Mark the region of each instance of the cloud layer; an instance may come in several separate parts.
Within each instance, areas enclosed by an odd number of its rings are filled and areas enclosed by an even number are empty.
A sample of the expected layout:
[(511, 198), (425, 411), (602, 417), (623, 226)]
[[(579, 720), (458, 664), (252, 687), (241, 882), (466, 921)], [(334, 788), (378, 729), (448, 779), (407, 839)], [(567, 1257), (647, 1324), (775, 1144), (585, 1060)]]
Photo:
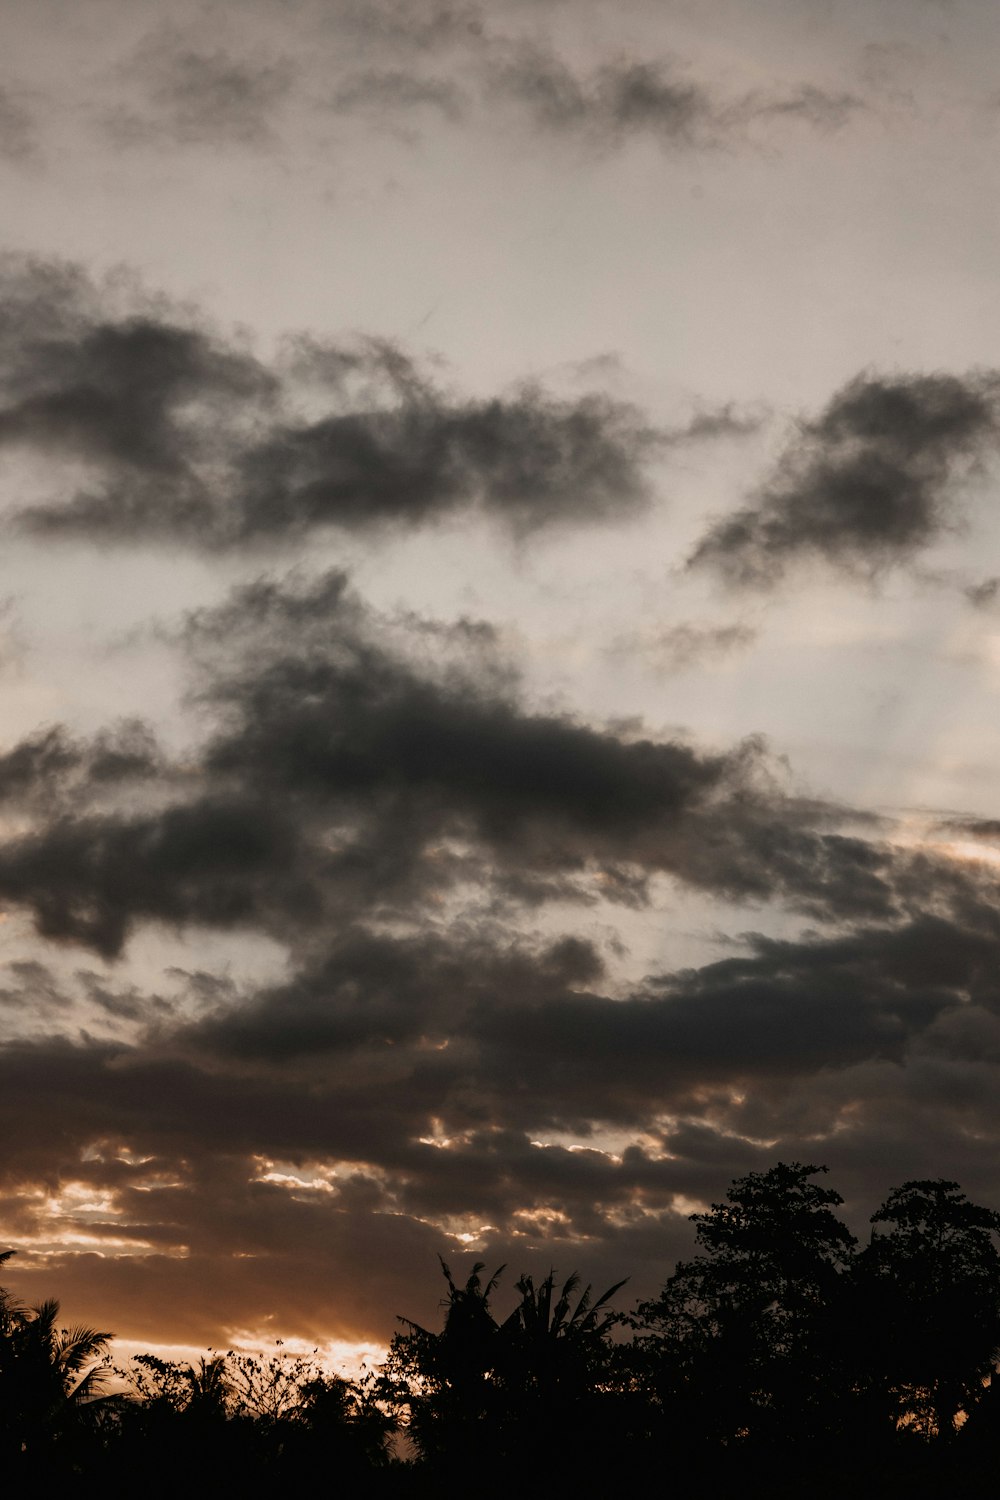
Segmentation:
[[(862, 1201), (928, 1158), (915, 1121), (934, 1112), (942, 1164), (959, 1133), (995, 1138), (997, 879), (994, 866), (901, 842), (888, 822), (786, 793), (760, 744), (719, 752), (535, 709), (488, 626), (379, 614), (338, 571), (239, 584), (221, 604), (191, 612), (178, 635), (205, 726), (203, 741), (175, 763), (138, 722), (87, 738), (53, 727), (10, 748), (0, 761), (0, 794), (13, 817), (0, 844), (0, 892), (9, 909), (28, 912), (52, 951), (113, 960), (146, 930), (265, 932), (287, 952), (287, 975), (268, 983), (177, 971), (155, 990), (83, 966), (64, 979), (39, 962), (12, 967), (0, 991), (0, 1015), (15, 1026), (0, 1054), (0, 1124), (7, 1146), (0, 1175), (6, 1234), (26, 1252), (19, 1285), (29, 1291), (43, 1274), (86, 1279), (91, 1306), (113, 1308), (124, 1333), (142, 1333), (142, 1300), (182, 1299), (172, 1336), (213, 1342), (269, 1312), (287, 1332), (315, 1339), (334, 1317), (343, 1337), (387, 1337), (395, 1312), (424, 1316), (413, 1269), (452, 1235), (492, 1256), (578, 1263), (592, 1276), (635, 1273), (637, 1289), (654, 1288), (683, 1244), (686, 1205), (807, 1136)], [(825, 929), (788, 939), (746, 934), (713, 962), (622, 983), (613, 947), (565, 926), (567, 909), (660, 901), (662, 879), (712, 898), (804, 913)], [(347, 1310), (334, 1280), (364, 1281)]]
[[(663, 875), (719, 898), (754, 903), (778, 900), (816, 920), (898, 919), (917, 906), (968, 910), (983, 899), (981, 875), (879, 839), (852, 811), (788, 796), (773, 777), (763, 746), (751, 740), (720, 754), (530, 709), (490, 633), (462, 624), (437, 631), (436, 661), (427, 663), (334, 572), (317, 579), (262, 580), (236, 589), (225, 604), (191, 615), (182, 639), (197, 666), (196, 695), (214, 728), (183, 766), (171, 766), (141, 725), (126, 726), (83, 745), (54, 729), (15, 746), (0, 760), (0, 788), (18, 796), (24, 819), (0, 845), (0, 896), (30, 912), (44, 937), (71, 939), (112, 957), (141, 922), (299, 932), (372, 912), (413, 919), (453, 893), (480, 888), (517, 907), (548, 902), (647, 904), (650, 880)], [(119, 793), (139, 780), (147, 787), (139, 810)]]
[[(966, 1171), (985, 1178), (998, 1122), (990, 1081), (997, 1037), (996, 932), (923, 917), (892, 931), (864, 926), (838, 939), (785, 943), (755, 938), (745, 954), (650, 982), (640, 993), (616, 999), (602, 993), (602, 962), (584, 942), (566, 941), (547, 948), (500, 947), (473, 934), (400, 939), (355, 929), (288, 982), (253, 995), (217, 997), (197, 1020), (152, 1016), (129, 1043), (46, 1038), (7, 1047), (0, 1058), (6, 1224), (30, 1243), (71, 1217), (73, 1194), (104, 1204), (85, 1223), (90, 1243), (127, 1254), (98, 1269), (88, 1260), (66, 1266), (130, 1321), (131, 1286), (159, 1298), (170, 1285), (183, 1290), (177, 1325), (184, 1337), (201, 1338), (247, 1318), (257, 1297), (299, 1336), (315, 1337), (336, 1304), (344, 1335), (385, 1337), (397, 1308), (416, 1316), (413, 1260), (428, 1260), (443, 1231), (463, 1232), (492, 1255), (582, 1257), (594, 1271), (633, 1270), (641, 1286), (655, 1285), (682, 1239), (682, 1207), (692, 1194), (718, 1194), (731, 1175), (765, 1161), (806, 1132), (858, 1197), (877, 1196), (885, 1171), (905, 1176), (928, 1152), (912, 1138), (912, 1119), (931, 1109), (940, 1125), (933, 1161), (944, 1165), (958, 1135), (974, 1129), (985, 1142), (979, 1165), (966, 1153)], [(205, 1299), (190, 1298), (191, 1278), (203, 1283)], [(39, 975), (23, 975), (24, 991), (38, 990)], [(609, 1130), (634, 1141), (625, 1147), (610, 1144)], [(353, 1289), (345, 1314), (343, 1277)]]
[[(172, 1334), (215, 1343), (271, 1315), (300, 1336), (386, 1337), (394, 1312), (427, 1315), (413, 1290), (413, 1264), (453, 1237), (499, 1259), (537, 1254), (653, 1289), (682, 1243), (688, 1204), (806, 1136), (862, 1202), (891, 1176), (929, 1170), (919, 1121), (935, 1116), (942, 1165), (957, 1138), (995, 1139), (997, 866), (961, 853), (996, 832), (992, 819), (941, 818), (921, 844), (887, 818), (799, 793), (760, 737), (720, 746), (539, 704), (488, 621), (375, 609), (340, 568), (251, 576), (159, 635), (184, 661), (199, 737), (170, 752), (138, 717), (86, 734), (57, 722), (8, 745), (0, 756), (0, 900), (38, 936), (38, 957), (13, 963), (0, 990), (0, 1126), (8, 1143), (0, 1185), (7, 1236), (22, 1245), (24, 1289), (56, 1266), (140, 1335), (144, 1306), (173, 1296), (185, 1302)], [(598, 394), (570, 400), (531, 386), (487, 401), (447, 394), (395, 344), (291, 339), (274, 359), (129, 285), (99, 288), (71, 266), (10, 263), (0, 323), (0, 447), (12, 464), (29, 457), (50, 491), (12, 516), (22, 535), (184, 545), (211, 559), (268, 542), (288, 548), (324, 528), (377, 537), (475, 508), (522, 536), (543, 525), (630, 519), (650, 503), (650, 460), (668, 450), (756, 432), (760, 420), (726, 405), (659, 429), (634, 407)], [(706, 533), (694, 559), (742, 582), (770, 581), (798, 555), (818, 554), (851, 572), (912, 557), (954, 522), (961, 482), (989, 455), (996, 433), (994, 376), (857, 377), (796, 434), (755, 504)], [(666, 911), (674, 893), (813, 928), (782, 940), (759, 932), (728, 940), (716, 961), (623, 979), (620, 944), (593, 933), (611, 914)], [(286, 962), (273, 982), (179, 969), (154, 987), (114, 975), (148, 934), (265, 938)], [(618, 651), (658, 650), (675, 668), (754, 641), (746, 625), (638, 627)], [(327, 1289), (335, 1277), (366, 1278), (349, 1309)]]

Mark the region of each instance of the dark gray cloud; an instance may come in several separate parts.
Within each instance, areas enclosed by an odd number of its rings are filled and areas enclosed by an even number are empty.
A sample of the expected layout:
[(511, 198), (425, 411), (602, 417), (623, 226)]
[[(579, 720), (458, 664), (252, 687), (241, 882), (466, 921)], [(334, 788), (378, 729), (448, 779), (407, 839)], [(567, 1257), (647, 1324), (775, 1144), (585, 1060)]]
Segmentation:
[(711, 441), (720, 438), (736, 438), (752, 434), (759, 430), (766, 418), (766, 412), (760, 408), (741, 407), (731, 401), (718, 406), (700, 406), (683, 428), (675, 430), (672, 436), (677, 440), (683, 439), (694, 443), (700, 440)]
[(212, 535), (216, 522), (210, 476), (226, 468), (232, 448), (274, 402), (277, 381), (246, 349), (225, 346), (208, 332), (173, 319), (157, 301), (137, 293), (129, 299), (136, 306), (119, 312), (106, 306), (108, 300), (77, 267), (8, 257), (3, 266), (0, 332), (0, 451), (39, 453), (53, 467), (57, 496), (63, 471), (72, 497), (28, 510), (24, 523), (43, 529), (76, 528), (98, 532)]
[[(140, 311), (116, 312), (74, 268), (12, 261), (8, 264), (0, 322), (0, 449), (23, 450), (67, 463), (69, 496), (63, 498), (56, 469), (53, 496), (20, 511), (19, 523), (38, 532), (123, 540), (161, 538), (214, 547), (297, 538), (322, 525), (356, 529), (419, 525), (456, 510), (478, 508), (520, 534), (548, 524), (605, 521), (637, 513), (650, 499), (646, 463), (665, 446), (685, 437), (658, 433), (635, 407), (595, 393), (567, 401), (530, 386), (492, 399), (468, 400), (446, 394), (395, 345), (374, 340), (338, 345), (299, 339), (279, 365), (268, 369), (244, 347), (227, 343), (169, 308), (138, 296)], [(320, 406), (322, 416), (302, 416), (305, 405)]]
[(817, 557), (848, 570), (864, 573), (907, 560), (936, 540), (955, 520), (956, 488), (963, 474), (997, 447), (1000, 378), (992, 371), (961, 378), (949, 375), (859, 376), (839, 391), (817, 419), (802, 424), (753, 504), (719, 520), (706, 532), (690, 558), (690, 567), (711, 567), (733, 582), (756, 585), (773, 583), (796, 557)]
[[(163, 762), (145, 731), (133, 725), (81, 745), (55, 729), (12, 748), (0, 761), (0, 785), (33, 815), (0, 842), (0, 896), (30, 912), (43, 935), (89, 945), (107, 957), (118, 953), (137, 924), (253, 927), (300, 947), (339, 920), (427, 920), (447, 893), (472, 893), (511, 908), (554, 900), (646, 905), (656, 875), (743, 903), (781, 903), (820, 921), (899, 921), (922, 909), (973, 919), (996, 898), (991, 870), (893, 846), (875, 820), (781, 792), (763, 746), (754, 740), (711, 754), (686, 743), (531, 710), (492, 633), (466, 621), (424, 629), (371, 612), (337, 571), (315, 580), (262, 581), (236, 589), (224, 605), (191, 615), (183, 639), (196, 667), (200, 707), (212, 728), (181, 771)], [(140, 810), (120, 798), (121, 788), (142, 777), (148, 787)]]
[[(845, 812), (794, 801), (774, 791), (761, 745), (750, 741), (725, 754), (705, 755), (689, 745), (596, 728), (566, 716), (532, 713), (520, 701), (516, 680), (481, 655), (430, 672), (379, 637), (378, 623), (349, 592), (341, 574), (314, 583), (286, 586), (263, 582), (237, 592), (223, 609), (194, 618), (189, 634), (190, 648), (205, 657), (207, 699), (222, 715), (221, 727), (204, 752), (211, 774), (264, 788), (274, 800), (304, 799), (313, 807), (347, 807), (359, 821), (355, 857), (385, 820), (395, 826), (397, 851), (411, 838), (422, 851), (448, 839), (488, 857), (493, 872), (516, 882), (556, 880), (552, 894), (565, 898), (569, 876), (582, 897), (637, 898), (636, 882), (658, 871), (738, 899), (765, 900), (779, 894), (814, 915), (898, 912), (895, 884), (899, 858), (888, 847), (839, 831)], [(457, 863), (454, 875), (471, 878), (471, 867)], [(443, 876), (447, 861), (432, 866)]]
[(787, 943), (751, 936), (750, 953), (648, 982), (636, 996), (614, 999), (600, 993), (604, 965), (589, 944), (570, 939), (546, 951), (500, 949), (476, 936), (398, 941), (361, 933), (310, 970), (234, 1012), (224, 1012), (185, 1031), (182, 1044), (239, 1068), (251, 1065), (322, 1074), (364, 1109), (364, 1079), (390, 1047), (395, 1109), (417, 1135), (438, 1118), (447, 1134), (490, 1129), (590, 1132), (602, 1123), (635, 1127), (684, 1101), (692, 1088), (842, 1068), (873, 1057), (901, 1060), (912, 1040), (924, 1034), (948, 1008), (971, 1002), (993, 1009), (1000, 998), (993, 974), (998, 935), (925, 916), (896, 929), (866, 928), (830, 939)]
[[(573, 938), (546, 946), (498, 942), (470, 929), (403, 939), (358, 927), (333, 939), (325, 953), (284, 983), (244, 997), (218, 991), (207, 1015), (192, 1022), (149, 1007), (146, 1023), (128, 1043), (38, 1038), (0, 1051), (0, 1189), (9, 1238), (37, 1230), (40, 1201), (22, 1186), (69, 1177), (109, 1204), (86, 1225), (93, 1242), (131, 1236), (148, 1247), (128, 1268), (152, 1302), (204, 1275), (217, 1292), (213, 1310), (187, 1292), (183, 1316), (207, 1343), (231, 1335), (265, 1285), (231, 1258), (262, 1259), (270, 1277), (292, 1263), (308, 1281), (348, 1266), (361, 1283), (340, 1328), (385, 1337), (400, 1299), (433, 1294), (433, 1255), (459, 1223), (498, 1261), (571, 1256), (611, 1277), (632, 1272), (641, 1286), (662, 1280), (686, 1238), (679, 1206), (692, 1197), (719, 1196), (727, 1181), (807, 1134), (814, 1154), (839, 1166), (854, 1203), (879, 1201), (886, 1181), (913, 1175), (927, 1156), (914, 1120), (932, 1108), (943, 1132), (934, 1153), (952, 1151), (962, 1130), (993, 1146), (1000, 1137), (995, 1075), (1000, 1056), (999, 933), (925, 915), (894, 929), (863, 926), (831, 938), (781, 942), (753, 936), (745, 950), (699, 969), (658, 976), (624, 999), (605, 994), (602, 961), (588, 943)], [(266, 1306), (280, 1306), (286, 1332), (316, 1331), (331, 1310), (324, 1296), (311, 1315), (273, 1286)], [(610, 1126), (638, 1138), (614, 1148), (602, 1133)], [(903, 1127), (885, 1132), (886, 1108), (904, 1113)], [(111, 1293), (121, 1280), (114, 1265), (97, 1279)], [(347, 1255), (352, 1239), (364, 1243), (365, 1265)], [(48, 979), (27, 973), (13, 978), (27, 990)], [(133, 1316), (127, 1294), (116, 1323)]]
[(451, 404), (430, 393), (388, 409), (333, 414), (314, 423), (287, 425), (246, 455), (240, 522), (244, 538), (293, 535), (324, 524), (353, 528), (425, 522), (455, 509), (477, 505), (521, 533), (552, 523), (606, 520), (639, 512), (649, 495), (641, 463), (658, 446), (656, 434), (632, 407), (598, 395), (565, 402), (528, 387), (506, 398)]
[[(201, 660), (203, 701), (219, 725), (181, 778), (159, 765), (162, 805), (138, 812), (94, 803), (106, 782), (153, 774), (156, 750), (136, 727), (82, 745), (55, 729), (14, 747), (0, 760), (0, 788), (36, 810), (35, 822), (0, 844), (0, 894), (32, 911), (41, 932), (115, 953), (137, 920), (231, 926), (261, 924), (287, 932), (371, 905), (414, 911), (457, 882), (489, 880), (492, 866), (549, 878), (591, 876), (624, 861), (648, 868), (658, 846), (690, 811), (744, 778), (745, 755), (706, 757), (681, 744), (628, 741), (565, 718), (527, 713), (518, 703), (508, 667), (494, 660), (492, 637), (460, 622), (451, 634), (454, 665), (423, 670), (392, 646), (381, 623), (348, 591), (343, 574), (287, 587), (265, 582), (237, 590), (227, 605), (191, 618), (187, 646)], [(436, 655), (447, 664), (448, 648), (437, 631)]]
[(130, 782), (150, 782), (166, 774), (167, 768), (150, 728), (140, 720), (130, 720), (104, 731), (87, 741), (71, 736), (62, 725), (43, 729), (0, 754), (0, 803), (13, 803), (23, 807), (41, 804), (51, 813), (55, 806), (75, 804), (99, 794), (102, 790)]
[(42, 1018), (47, 1025), (51, 1025), (55, 1017), (70, 1012), (72, 1001), (49, 968), (38, 960), (19, 960), (3, 965), (3, 980), (0, 984), (0, 1017), (6, 1007), (8, 1012), (16, 1011)]
[(298, 871), (301, 841), (295, 824), (281, 812), (250, 797), (228, 800), (207, 794), (191, 802), (137, 817), (114, 813), (57, 816), (33, 831), (7, 838), (0, 847), (0, 894), (7, 901), (30, 908), (41, 936), (84, 944), (107, 958), (119, 953), (131, 928), (139, 921), (214, 927), (251, 926), (266, 921), (289, 924), (319, 915), (311, 879)]

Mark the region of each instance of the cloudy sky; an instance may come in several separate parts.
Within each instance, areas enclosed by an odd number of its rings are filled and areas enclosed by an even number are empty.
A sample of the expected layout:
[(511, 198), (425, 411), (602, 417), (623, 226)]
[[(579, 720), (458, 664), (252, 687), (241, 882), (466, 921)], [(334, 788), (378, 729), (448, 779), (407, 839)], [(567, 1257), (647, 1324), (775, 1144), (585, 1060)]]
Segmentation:
[(994, 503), (1000, 448), (997, 12), (981, 0), (316, 0), (5, 0), (0, 10), (0, 177), (5, 205), (0, 281), (0, 905), (0, 1239), (19, 1251), (7, 1280), (24, 1297), (60, 1296), (68, 1313), (150, 1347), (299, 1339), (339, 1349), (387, 1340), (397, 1313), (432, 1319), (441, 1290), (435, 1255), (617, 1281), (649, 1295), (692, 1244), (687, 1216), (776, 1158), (828, 1163), (856, 1228), (902, 1180), (943, 1175), (1000, 1204), (1000, 523)]

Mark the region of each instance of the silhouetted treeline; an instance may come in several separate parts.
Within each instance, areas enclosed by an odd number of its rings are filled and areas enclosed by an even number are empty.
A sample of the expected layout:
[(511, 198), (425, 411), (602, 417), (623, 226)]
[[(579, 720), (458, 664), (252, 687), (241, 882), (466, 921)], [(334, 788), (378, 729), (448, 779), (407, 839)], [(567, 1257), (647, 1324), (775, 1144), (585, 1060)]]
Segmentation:
[(331, 1376), (309, 1359), (217, 1353), (190, 1367), (145, 1354), (115, 1373), (104, 1363), (110, 1334), (91, 1329), (59, 1330), (55, 1303), (28, 1309), (0, 1290), (0, 1469), (15, 1493), (72, 1481), (76, 1490), (157, 1490), (239, 1484), (248, 1495), (323, 1479), (366, 1495), (508, 1495), (516, 1488), (604, 1496), (654, 1475), (665, 1488), (697, 1483), (721, 1494), (792, 1496), (968, 1494), (991, 1478), (1000, 1459), (1000, 1380), (992, 1380), (1000, 1348), (1000, 1215), (970, 1202), (953, 1182), (906, 1182), (873, 1216), (871, 1238), (860, 1247), (836, 1214), (841, 1197), (818, 1180), (823, 1168), (781, 1163), (735, 1181), (724, 1202), (694, 1217), (699, 1253), (678, 1265), (658, 1296), (625, 1312), (611, 1307), (623, 1281), (598, 1295), (571, 1278), (521, 1276), (515, 1310), (500, 1319), (490, 1304), (503, 1268), (486, 1280), (478, 1263), (463, 1284), (442, 1261), (447, 1289), (441, 1328), (427, 1329), (403, 1318), (384, 1365), (359, 1382)]

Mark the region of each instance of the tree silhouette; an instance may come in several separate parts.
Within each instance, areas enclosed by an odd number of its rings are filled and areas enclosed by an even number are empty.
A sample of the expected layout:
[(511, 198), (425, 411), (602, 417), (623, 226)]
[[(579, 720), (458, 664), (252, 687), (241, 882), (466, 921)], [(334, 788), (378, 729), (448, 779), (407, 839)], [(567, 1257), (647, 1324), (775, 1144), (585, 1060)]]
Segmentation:
[(811, 1165), (778, 1163), (768, 1171), (736, 1179), (723, 1204), (713, 1204), (709, 1212), (692, 1216), (704, 1254), (678, 1265), (659, 1298), (640, 1305), (637, 1317), (648, 1380), (656, 1393), (662, 1414), (679, 1438), (696, 1436), (713, 1443), (757, 1445), (801, 1440), (825, 1429), (830, 1419), (829, 1399), (841, 1362), (841, 1341), (837, 1318), (843, 1275), (852, 1262), (855, 1239), (831, 1210), (842, 1202), (841, 1195), (810, 1180), (827, 1169)]
[(609, 1334), (620, 1320), (607, 1305), (626, 1282), (619, 1281), (594, 1300), (590, 1285), (581, 1290), (580, 1276), (571, 1274), (557, 1291), (555, 1273), (551, 1271), (536, 1285), (531, 1275), (523, 1275), (516, 1284), (521, 1300), (500, 1330), (500, 1374), (507, 1392), (508, 1407), (515, 1415), (510, 1427), (521, 1461), (530, 1458), (537, 1474), (553, 1453), (553, 1435), (561, 1436), (559, 1467), (566, 1480), (570, 1453), (585, 1455), (587, 1466), (609, 1462), (621, 1434), (624, 1415), (620, 1376)]
[[(59, 1303), (51, 1299), (35, 1307), (27, 1307), (0, 1288), (0, 1444), (9, 1463), (34, 1462), (85, 1442), (98, 1418), (110, 1368), (104, 1361), (112, 1334), (81, 1326), (66, 1330), (58, 1328)], [(10, 1251), (0, 1256), (3, 1265), (14, 1252)]]
[(212, 1473), (231, 1484), (239, 1475), (256, 1486), (264, 1472), (279, 1473), (287, 1483), (319, 1462), (335, 1462), (342, 1478), (384, 1464), (391, 1421), (375, 1404), (368, 1389), (324, 1372), (314, 1358), (284, 1352), (279, 1339), (276, 1351), (268, 1355), (230, 1351), (201, 1358), (196, 1365), (182, 1365), (147, 1354), (136, 1356), (119, 1373), (131, 1389), (131, 1400), (123, 1416), (124, 1471), (138, 1455), (157, 1454), (160, 1470), (180, 1476), (196, 1467), (201, 1474)]
[(940, 1180), (908, 1182), (892, 1192), (872, 1218), (872, 1239), (859, 1258), (856, 1272), (865, 1331), (867, 1374), (887, 1422), (908, 1427), (926, 1437), (950, 1437), (983, 1399), (1000, 1345), (1000, 1255), (993, 1237), (1000, 1232), (1000, 1214), (968, 1201), (955, 1182)]
[[(978, 1493), (992, 1477), (1000, 1451), (1000, 1386), (995, 1369), (1000, 1343), (1000, 1214), (969, 1201), (953, 1181), (912, 1181), (893, 1191), (872, 1218), (871, 1242), (861, 1251), (836, 1213), (841, 1197), (818, 1180), (825, 1167), (782, 1163), (735, 1180), (722, 1202), (693, 1217), (699, 1253), (677, 1266), (660, 1293), (625, 1320), (610, 1307), (623, 1281), (597, 1296), (576, 1277), (521, 1275), (511, 1311), (499, 1318), (491, 1306), (504, 1268), (486, 1278), (480, 1261), (461, 1282), (441, 1260), (447, 1290), (437, 1331), (402, 1318), (384, 1366), (358, 1383), (338, 1378), (309, 1356), (212, 1351), (194, 1364), (177, 1364), (146, 1353), (128, 1363), (126, 1395), (103, 1396), (107, 1334), (88, 1328), (60, 1329), (55, 1301), (29, 1308), (0, 1287), (0, 1470), (15, 1493), (38, 1493), (83, 1477), (115, 1494), (153, 1477), (160, 1489), (225, 1485), (250, 1494), (304, 1488), (319, 1471), (371, 1497), (509, 1496), (515, 1486), (600, 1497), (643, 1484), (654, 1461), (668, 1464), (673, 1479), (719, 1493), (767, 1494), (769, 1500), (895, 1494), (917, 1497)], [(397, 1419), (406, 1421), (414, 1461), (391, 1454), (387, 1441)]]
[(624, 1283), (618, 1282), (594, 1301), (590, 1286), (580, 1290), (580, 1278), (572, 1274), (557, 1291), (554, 1271), (537, 1283), (527, 1274), (515, 1284), (521, 1300), (501, 1323), (494, 1316), (489, 1303), (504, 1267), (483, 1283), (483, 1262), (476, 1263), (464, 1285), (456, 1283), (446, 1262), (440, 1262), (449, 1288), (443, 1329), (436, 1333), (401, 1318), (407, 1331), (394, 1336), (386, 1369), (390, 1394), (408, 1414), (409, 1432), (421, 1457), (449, 1475), (481, 1476), (485, 1459), (501, 1473), (515, 1465), (531, 1469), (538, 1476), (556, 1453), (565, 1475), (574, 1436), (587, 1428), (593, 1457), (614, 1380), (609, 1332), (617, 1320), (606, 1305)]
[(472, 1463), (484, 1442), (499, 1443), (504, 1424), (502, 1407), (506, 1398), (497, 1367), (502, 1363), (499, 1341), (500, 1329), (488, 1302), (505, 1267), (501, 1266), (485, 1284), (480, 1276), (485, 1264), (477, 1261), (463, 1286), (457, 1285), (445, 1260), (439, 1260), (448, 1287), (443, 1328), (437, 1334), (406, 1318), (399, 1319), (407, 1331), (393, 1336), (383, 1378), (383, 1394), (406, 1415), (408, 1433), (421, 1457), (460, 1470)]

